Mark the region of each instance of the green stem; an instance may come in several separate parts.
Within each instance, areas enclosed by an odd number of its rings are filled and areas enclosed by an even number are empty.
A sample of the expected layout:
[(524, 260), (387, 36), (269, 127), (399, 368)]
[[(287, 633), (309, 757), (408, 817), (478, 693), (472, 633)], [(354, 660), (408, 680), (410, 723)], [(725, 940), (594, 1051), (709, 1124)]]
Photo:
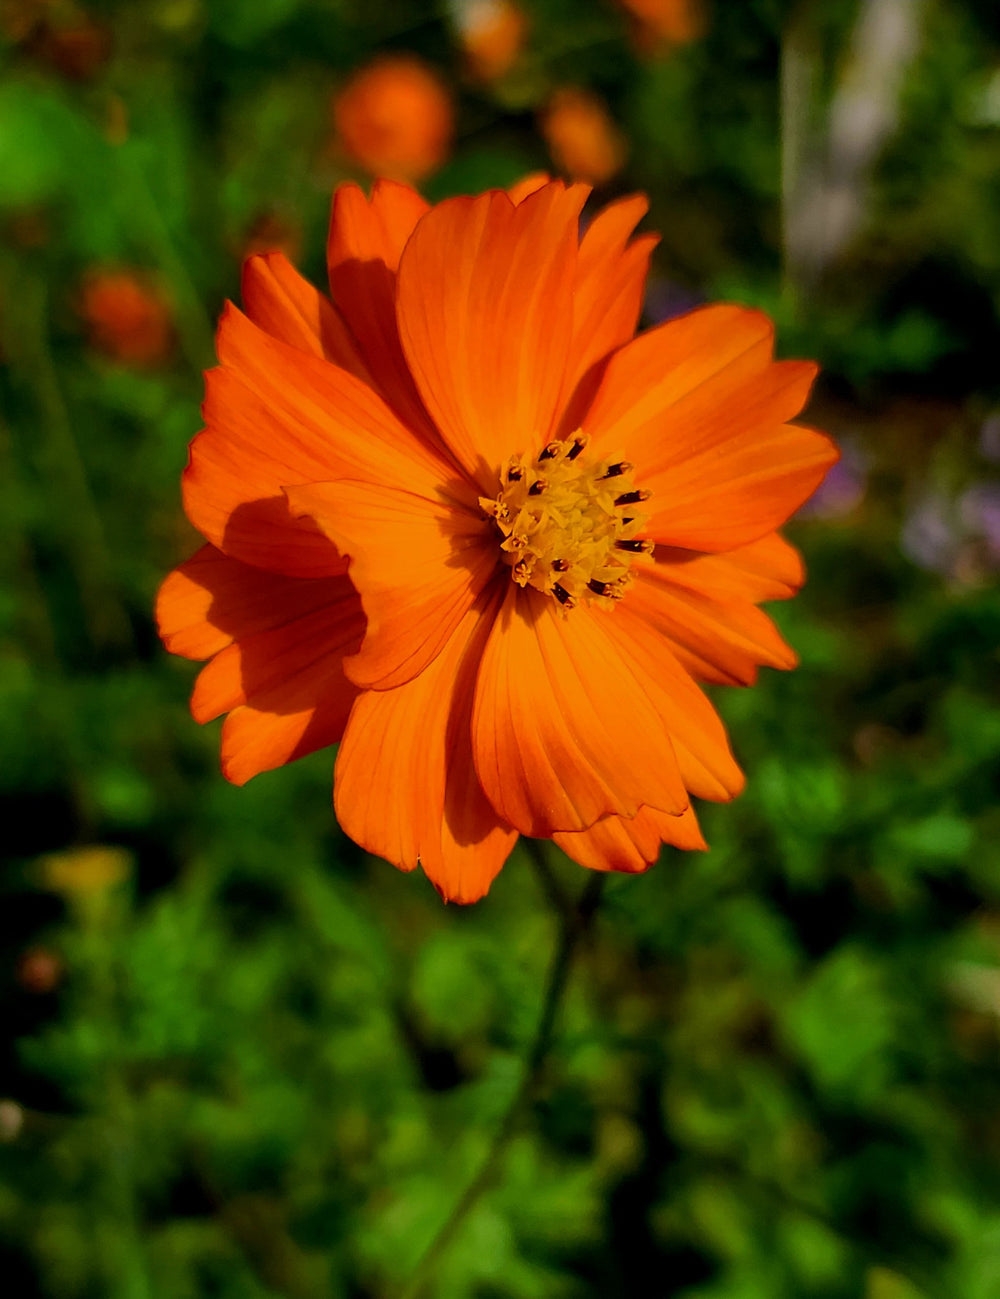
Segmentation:
[(87, 633), (92, 647), (98, 650), (128, 646), (132, 634), (113, 574), (102, 520), (79, 449), (77, 427), (64, 396), (57, 367), (50, 348), (48, 285), (30, 266), (7, 262), (1, 269), (6, 299), (16, 306), (15, 322), (17, 333), (13, 358), (16, 370), (36, 411), (31, 454), (47, 501), (51, 502), (52, 528), (64, 546), (66, 560), (75, 579)]
[[(568, 906), (555, 894), (560, 917), (559, 936), (550, 967), (538, 1025), (526, 1058), (522, 1080), (499, 1124), (482, 1163), (418, 1263), (413, 1275), (400, 1294), (400, 1299), (421, 1299), (434, 1268), (450, 1246), (466, 1218), (485, 1192), (498, 1179), (506, 1149), (537, 1094), (545, 1063), (552, 1045), (556, 1020), (577, 946), (589, 927), (600, 900), (605, 878), (602, 873), (593, 873), (577, 902)], [(541, 850), (530, 840), (524, 840), (547, 893), (553, 898), (553, 876)]]

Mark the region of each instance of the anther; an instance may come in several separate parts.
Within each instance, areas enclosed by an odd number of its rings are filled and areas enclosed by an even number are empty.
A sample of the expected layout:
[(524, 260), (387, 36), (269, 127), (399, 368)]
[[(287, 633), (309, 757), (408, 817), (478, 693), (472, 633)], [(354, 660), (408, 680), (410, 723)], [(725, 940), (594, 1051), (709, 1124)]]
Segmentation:
[(552, 589), (552, 593), (563, 607), (570, 609), (574, 607), (576, 602), (570, 594), (559, 583), (555, 583)]
[(570, 567), (569, 561), (561, 558), (552, 561), (552, 570), (560, 573), (568, 571)]
[(539, 478), (534, 481), (528, 490), (528, 496), (538, 496), (548, 489), (548, 480)]
[(585, 448), (590, 438), (584, 435), (574, 438), (573, 445), (567, 455), (567, 459), (574, 460), (580, 455)]
[(514, 565), (512, 571), (512, 575), (515, 582), (522, 586), (526, 585), (530, 577), (533, 565), (527, 559), (520, 559)]
[(626, 551), (634, 553), (639, 553), (652, 554), (654, 549), (654, 541), (637, 538), (633, 539), (616, 540), (615, 545), (618, 550)]
[(553, 459), (562, 451), (564, 444), (559, 441), (553, 441), (546, 445), (539, 455), (537, 460), (541, 461)]
[(634, 469), (634, 465), (626, 461), (622, 461), (609, 466), (599, 481), (629, 473)]
[(487, 515), (494, 518), (497, 522), (501, 524), (509, 520), (510, 514), (509, 509), (505, 502), (499, 500), (482, 497), (478, 499), (480, 506)]
[(523, 475), (522, 469), (518, 466), (512, 464), (507, 471), (507, 482), (515, 482), (520, 481)]
[(643, 502), (651, 498), (652, 493), (647, 490), (636, 490), (624, 493), (615, 499), (615, 505), (619, 506), (636, 503)]
[(611, 596), (613, 589), (612, 584), (600, 581), (596, 579), (591, 579), (587, 584), (589, 589), (598, 595), (607, 597)]

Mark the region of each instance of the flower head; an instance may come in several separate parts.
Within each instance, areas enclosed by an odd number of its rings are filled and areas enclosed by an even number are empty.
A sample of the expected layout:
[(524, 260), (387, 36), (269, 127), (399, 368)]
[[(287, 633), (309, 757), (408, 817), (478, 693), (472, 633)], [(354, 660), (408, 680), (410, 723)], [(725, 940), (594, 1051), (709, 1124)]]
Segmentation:
[(169, 357), (174, 341), (172, 312), (163, 295), (151, 281), (134, 270), (93, 270), (85, 279), (79, 295), (78, 311), (86, 326), (89, 342), (93, 348), (122, 363), (140, 366), (156, 365)]
[(448, 158), (454, 129), (454, 113), (449, 93), (434, 71), (412, 55), (384, 55), (363, 68), (346, 84), (333, 101), (333, 117), (338, 143), (346, 155), (370, 173), (404, 181), (417, 182), (437, 170)]
[(643, 871), (664, 843), (704, 847), (689, 798), (730, 800), (743, 785), (723, 727), (699, 682), (750, 683), (760, 664), (790, 668), (796, 658), (756, 602), (792, 595), (803, 579), (798, 555), (775, 531), (816, 487), (837, 454), (825, 435), (786, 422), (801, 410), (816, 370), (810, 363), (772, 361), (772, 327), (761, 313), (727, 305), (705, 308), (634, 337), (653, 236), (631, 236), (647, 205), (640, 196), (612, 203), (578, 234), (587, 188), (532, 178), (513, 189), (428, 205), (407, 186), (379, 181), (368, 199), (352, 184), (336, 191), (329, 241), (330, 299), (303, 281), (279, 253), (250, 258), (243, 274), (244, 313), (229, 305), (218, 330), (219, 367), (208, 373), (204, 431), (194, 440), (184, 481), (186, 512), (208, 543), (166, 580), (159, 597), (160, 630), (171, 651), (209, 661), (196, 682), (191, 709), (202, 722), (228, 712), (222, 735), (223, 771), (235, 783), (338, 740), (334, 804), (343, 829), (361, 845), (406, 870), (420, 864), (445, 898), (471, 902), (485, 893), (520, 834), (554, 839), (573, 859), (596, 869)]
[(511, 0), (461, 0), (454, 8), (457, 31), (469, 73), (476, 80), (489, 83), (500, 80), (510, 71), (520, 55), (528, 30), (527, 15)]
[(636, 42), (641, 50), (651, 51), (688, 43), (698, 38), (702, 33), (704, 22), (701, 0), (619, 0), (620, 4), (629, 14), (635, 25)]
[(552, 159), (559, 171), (574, 179), (593, 184), (604, 184), (623, 167), (627, 153), (626, 140), (611, 119), (601, 99), (590, 92), (572, 87), (563, 87), (553, 94), (540, 117), (539, 125)]

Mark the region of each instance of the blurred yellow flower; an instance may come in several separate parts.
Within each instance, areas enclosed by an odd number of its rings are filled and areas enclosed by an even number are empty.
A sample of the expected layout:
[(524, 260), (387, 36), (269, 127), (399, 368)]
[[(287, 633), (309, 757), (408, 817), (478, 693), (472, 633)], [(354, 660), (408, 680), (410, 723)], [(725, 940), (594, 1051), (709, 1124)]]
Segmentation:
[(40, 885), (50, 891), (67, 895), (89, 894), (102, 892), (124, 882), (131, 874), (132, 862), (131, 855), (126, 849), (114, 846), (94, 845), (51, 853), (40, 858), (37, 864)]

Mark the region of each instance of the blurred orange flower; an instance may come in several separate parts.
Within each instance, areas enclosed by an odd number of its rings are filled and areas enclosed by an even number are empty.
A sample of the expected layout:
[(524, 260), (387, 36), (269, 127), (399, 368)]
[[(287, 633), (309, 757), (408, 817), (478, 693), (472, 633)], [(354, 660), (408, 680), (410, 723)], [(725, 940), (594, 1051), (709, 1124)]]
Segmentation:
[(69, 80), (82, 81), (91, 78), (106, 64), (112, 49), (112, 31), (70, 2), (55, 4), (48, 0), (1, 0), (0, 5), (0, 31), (10, 40)]
[(456, 19), (460, 41), (471, 77), (484, 82), (492, 82), (500, 79), (511, 69), (523, 47), (528, 29), (528, 19), (522, 10), (510, 0), (464, 0), (459, 7)]
[(556, 90), (540, 118), (540, 129), (557, 169), (572, 178), (594, 184), (603, 184), (616, 174), (624, 164), (628, 152), (625, 138), (612, 121), (601, 99), (588, 91), (569, 87)]
[(786, 422), (800, 412), (816, 373), (812, 363), (772, 361), (772, 326), (761, 313), (731, 305), (703, 308), (634, 337), (654, 236), (631, 234), (648, 207), (641, 195), (613, 202), (578, 233), (587, 187), (533, 178), (512, 189), (428, 205), (409, 187), (380, 180), (368, 200), (354, 184), (337, 189), (327, 250), (332, 300), (305, 282), (279, 253), (249, 259), (242, 279), (246, 313), (227, 305), (218, 332), (219, 367), (208, 373), (204, 431), (193, 441), (183, 486), (187, 513), (208, 543), (164, 581), (157, 604), (160, 631), (170, 651), (209, 662), (196, 681), (191, 710), (202, 723), (223, 713), (222, 770), (235, 783), (338, 740), (334, 803), (343, 829), (366, 849), (409, 871), (420, 864), (444, 898), (469, 903), (485, 894), (520, 834), (552, 839), (578, 862), (598, 870), (640, 871), (657, 858), (661, 843), (704, 847), (689, 796), (728, 801), (743, 785), (722, 724), (698, 682), (751, 683), (760, 664), (789, 669), (797, 659), (756, 603), (792, 595), (804, 579), (799, 556), (775, 531), (818, 485), (837, 453), (825, 435)]
[(93, 270), (84, 280), (78, 299), (78, 312), (85, 323), (90, 346), (119, 362), (147, 367), (162, 361), (171, 353), (173, 342), (172, 312), (163, 296), (153, 284), (135, 270)]
[(635, 21), (638, 43), (641, 48), (685, 44), (701, 36), (704, 26), (704, 15), (701, 0), (618, 0)]
[(64, 965), (57, 953), (43, 946), (35, 946), (21, 953), (16, 966), (16, 980), (26, 991), (38, 995), (43, 995), (53, 992), (59, 985), (64, 975)]
[(333, 119), (338, 143), (346, 156), (370, 172), (399, 180), (418, 181), (438, 169), (448, 157), (454, 131), (454, 112), (446, 86), (423, 62), (410, 55), (387, 55), (376, 60), (357, 73), (333, 100)]

